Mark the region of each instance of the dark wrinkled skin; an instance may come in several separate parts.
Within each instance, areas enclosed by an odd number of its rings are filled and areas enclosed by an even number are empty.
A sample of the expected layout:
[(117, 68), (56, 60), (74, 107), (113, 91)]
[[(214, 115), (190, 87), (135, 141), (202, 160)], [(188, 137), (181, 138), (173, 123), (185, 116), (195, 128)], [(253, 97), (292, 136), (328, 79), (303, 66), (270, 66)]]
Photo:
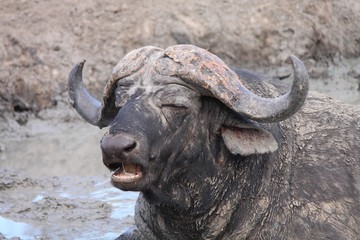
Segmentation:
[[(165, 98), (170, 101), (177, 98), (178, 88), (190, 92), (191, 98), (186, 109), (169, 106), (161, 106), (162, 102), (158, 103), (153, 92), (146, 94), (140, 91), (126, 102), (119, 112), (109, 132), (113, 134), (134, 135), (139, 143), (138, 148), (141, 161), (148, 166), (146, 173), (147, 179), (140, 188), (129, 189), (141, 191), (136, 208), (135, 218), (136, 226), (122, 235), (118, 239), (280, 239), (356, 239), (360, 232), (359, 205), (359, 160), (360, 150), (358, 145), (360, 133), (359, 124), (360, 109), (353, 106), (346, 106), (319, 95), (310, 95), (308, 102), (300, 112), (290, 119), (278, 124), (263, 124), (262, 126), (273, 133), (279, 144), (278, 151), (268, 154), (246, 156), (235, 156), (228, 151), (222, 140), (219, 129), (222, 125), (230, 125), (235, 121), (245, 121), (215, 99), (201, 96), (184, 84), (178, 85), (157, 86), (172, 97)], [(247, 81), (248, 86), (255, 91), (267, 90), (267, 94), (276, 94), (277, 90), (271, 84)], [(349, 113), (341, 112), (345, 109), (349, 109)]]

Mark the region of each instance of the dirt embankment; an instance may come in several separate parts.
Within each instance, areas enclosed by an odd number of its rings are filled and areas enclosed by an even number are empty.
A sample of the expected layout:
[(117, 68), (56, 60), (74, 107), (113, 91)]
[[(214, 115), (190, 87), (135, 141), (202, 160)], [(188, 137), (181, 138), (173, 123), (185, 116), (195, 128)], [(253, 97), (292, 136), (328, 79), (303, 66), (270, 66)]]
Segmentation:
[(289, 54), (295, 54), (305, 62), (311, 76), (310, 87), (350, 103), (360, 103), (360, 4), (359, 0), (324, 1), (301, 1), (271, 0), (266, 2), (258, 0), (190, 1), (153, 0), (149, 1), (132, 0), (116, 1), (21, 1), (10, 0), (0, 2), (0, 217), (0, 239), (19, 236), (23, 239), (64, 239), (111, 239), (132, 223), (131, 216), (136, 194), (124, 193), (114, 190), (108, 182), (108, 172), (102, 165), (98, 141), (104, 132), (83, 123), (67, 102), (66, 80), (72, 66), (83, 59), (87, 60), (84, 72), (85, 83), (98, 98), (112, 69), (125, 54), (133, 49), (147, 45), (155, 45), (163, 48), (175, 44), (193, 44), (208, 49), (230, 65), (283, 78), (291, 74), (291, 68), (284, 63)]
[[(50, 1), (29, 2), (25, 1), (5, 1), (1, 3), (0, 18), (1, 25), (0, 38), (0, 94), (1, 98), (0, 111), (36, 111), (56, 105), (58, 101), (57, 97), (66, 91), (66, 80), (70, 69), (78, 60), (87, 59), (85, 75), (88, 86), (99, 96), (110, 72), (120, 58), (132, 49), (148, 45), (164, 47), (175, 44), (191, 43), (207, 49), (221, 57), (230, 65), (264, 72), (264, 66), (275, 68), (282, 65), (290, 54), (294, 54), (305, 61), (313, 79), (320, 79), (330, 81), (338, 81), (339, 85), (348, 78), (360, 80), (359, 62), (355, 61), (355, 66), (349, 66), (348, 59), (357, 58), (360, 54), (360, 30), (357, 25), (360, 20), (360, 5), (357, 0), (339, 1), (271, 1), (206, 1), (194, 2), (189, 0), (178, 2), (170, 1), (98, 1), (84, 2), (67, 0), (62, 2)], [(347, 69), (334, 79), (331, 71), (335, 68)]]

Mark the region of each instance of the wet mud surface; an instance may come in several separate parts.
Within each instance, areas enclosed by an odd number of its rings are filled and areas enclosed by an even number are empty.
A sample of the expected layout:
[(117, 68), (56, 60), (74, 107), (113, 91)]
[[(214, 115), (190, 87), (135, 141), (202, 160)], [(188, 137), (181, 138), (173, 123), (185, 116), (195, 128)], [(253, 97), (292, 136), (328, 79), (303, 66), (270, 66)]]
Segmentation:
[(133, 223), (133, 216), (135, 203), (138, 193), (123, 192), (113, 187), (109, 182), (110, 172), (102, 165), (100, 148), (98, 143), (104, 131), (78, 120), (70, 122), (65, 122), (42, 120), (30, 116), (26, 126), (13, 126), (17, 130), (2, 132), (0, 159), (0, 239), (10, 239), (16, 237), (24, 239), (114, 239), (124, 230)]
[(0, 220), (0, 230), (5, 238), (18, 237), (24, 239), (114, 239), (128, 226), (132, 223), (132, 219), (134, 204), (137, 194), (134, 193), (130, 194), (119, 191), (111, 187), (106, 177), (68, 177), (56, 178), (58, 177), (34, 179), (27, 177), (21, 177), (18, 173), (6, 171), (1, 171), (1, 177), (0, 188), (3, 193), (0, 202), (1, 215)]

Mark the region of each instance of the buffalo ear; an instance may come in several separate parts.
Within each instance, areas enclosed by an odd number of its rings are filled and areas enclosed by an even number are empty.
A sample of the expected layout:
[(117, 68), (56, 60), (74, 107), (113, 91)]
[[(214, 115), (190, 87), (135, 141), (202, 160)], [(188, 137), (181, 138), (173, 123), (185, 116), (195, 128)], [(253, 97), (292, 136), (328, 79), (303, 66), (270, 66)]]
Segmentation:
[(255, 154), (262, 154), (274, 152), (278, 149), (278, 144), (273, 135), (268, 131), (259, 127), (255, 126), (251, 124), (236, 124), (236, 126), (222, 126), (220, 130), (221, 130), (221, 135), (226, 146), (232, 154), (236, 155), (237, 154), (244, 156)]

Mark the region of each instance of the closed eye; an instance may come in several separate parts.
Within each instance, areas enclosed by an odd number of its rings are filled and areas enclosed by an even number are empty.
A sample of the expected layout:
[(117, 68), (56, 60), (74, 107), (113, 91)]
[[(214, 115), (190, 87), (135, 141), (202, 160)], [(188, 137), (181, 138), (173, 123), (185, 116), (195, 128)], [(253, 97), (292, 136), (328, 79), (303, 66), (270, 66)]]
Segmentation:
[(161, 106), (161, 110), (164, 117), (169, 126), (172, 127), (180, 126), (185, 118), (189, 113), (189, 108), (183, 105), (173, 104), (164, 104)]
[(168, 107), (172, 108), (185, 109), (183, 110), (188, 109), (188, 107), (184, 105), (178, 104), (162, 104), (162, 107)]

